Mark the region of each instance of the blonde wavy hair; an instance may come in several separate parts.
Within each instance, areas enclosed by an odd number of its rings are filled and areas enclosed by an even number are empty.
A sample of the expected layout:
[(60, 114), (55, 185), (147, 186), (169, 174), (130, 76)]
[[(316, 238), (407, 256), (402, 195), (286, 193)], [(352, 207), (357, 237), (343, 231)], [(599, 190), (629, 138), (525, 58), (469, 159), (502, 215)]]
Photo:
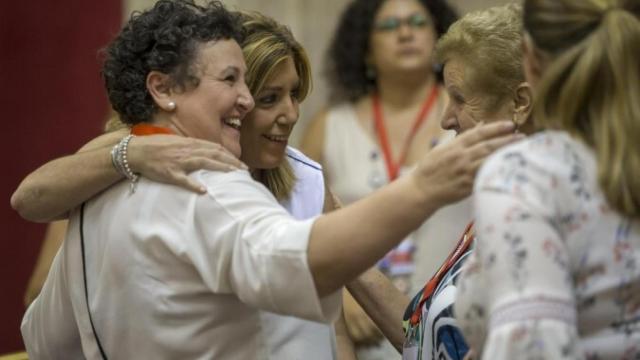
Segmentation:
[(519, 84), (525, 81), (522, 69), (522, 7), (517, 4), (509, 4), (469, 13), (455, 22), (436, 44), (435, 56), (437, 61), (442, 64), (453, 58), (464, 61), (469, 83), (473, 90), (487, 95), (487, 103), (484, 104), (485, 108), (490, 109), (500, 106), (507, 99), (511, 99)]
[(635, 0), (524, 0), (524, 27), (536, 48), (546, 57), (550, 59), (538, 86), (534, 111), (534, 119), (545, 128), (566, 130), (593, 148), (597, 159), (599, 184), (610, 206), (625, 215), (635, 219), (640, 216), (640, 23), (640, 4)]
[[(251, 94), (258, 94), (269, 80), (273, 77), (276, 67), (290, 57), (293, 61), (300, 80), (299, 89), (299, 102), (303, 101), (310, 91), (312, 86), (311, 69), (309, 60), (305, 50), (294, 38), (289, 28), (266, 16), (253, 12), (239, 12), (246, 37), (242, 45), (242, 49), (247, 67), (246, 79)], [(285, 160), (278, 167), (271, 169), (258, 169), (253, 172), (255, 178), (266, 186), (279, 201), (289, 197), (294, 186), (296, 179), (289, 162)]]

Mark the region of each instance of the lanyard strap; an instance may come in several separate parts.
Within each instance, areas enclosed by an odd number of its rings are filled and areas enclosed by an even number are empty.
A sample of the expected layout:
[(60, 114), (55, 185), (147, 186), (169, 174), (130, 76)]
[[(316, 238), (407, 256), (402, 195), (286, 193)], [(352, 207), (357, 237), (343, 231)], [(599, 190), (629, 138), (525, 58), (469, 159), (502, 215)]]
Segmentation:
[(445, 262), (441, 266), (434, 276), (430, 279), (424, 288), (422, 296), (413, 313), (410, 319), (410, 324), (414, 326), (419, 323), (423, 312), (421, 310), (423, 305), (433, 294), (436, 288), (444, 276), (466, 251), (469, 247), (474, 237), (473, 230), (473, 220), (467, 226), (462, 236), (456, 246), (455, 251), (450, 254)]
[(383, 153), (390, 182), (394, 180), (398, 177), (400, 168), (404, 164), (413, 139), (420, 128), (425, 122), (432, 107), (438, 95), (438, 86), (434, 85), (424, 103), (408, 135), (398, 161), (394, 161), (391, 151), (391, 148), (384, 123), (384, 119), (378, 94), (373, 94), (372, 98), (374, 119), (376, 131)]

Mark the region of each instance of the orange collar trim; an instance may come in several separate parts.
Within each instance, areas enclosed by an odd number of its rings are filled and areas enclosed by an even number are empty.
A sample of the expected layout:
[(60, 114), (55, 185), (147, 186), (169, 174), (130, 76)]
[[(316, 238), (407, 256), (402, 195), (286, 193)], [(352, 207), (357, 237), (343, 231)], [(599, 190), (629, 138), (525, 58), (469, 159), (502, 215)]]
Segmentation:
[(134, 125), (131, 129), (130, 133), (137, 136), (141, 136), (159, 134), (175, 134), (170, 128), (157, 126), (146, 123), (141, 123)]

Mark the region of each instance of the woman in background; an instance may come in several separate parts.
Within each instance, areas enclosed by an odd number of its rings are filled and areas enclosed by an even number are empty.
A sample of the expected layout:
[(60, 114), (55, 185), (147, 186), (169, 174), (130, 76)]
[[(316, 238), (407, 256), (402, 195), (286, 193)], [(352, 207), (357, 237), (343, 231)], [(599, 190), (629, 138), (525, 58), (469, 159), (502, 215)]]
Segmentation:
[[(456, 13), (442, 0), (355, 0), (350, 2), (340, 19), (329, 52), (329, 77), (332, 88), (332, 105), (313, 120), (303, 140), (302, 151), (323, 165), (329, 186), (345, 204), (352, 203), (399, 176), (414, 165), (418, 159), (446, 136), (439, 124), (446, 98), (439, 82), (432, 55), (433, 47), (436, 41), (456, 19)], [(430, 243), (430, 257), (421, 256), (423, 263), (413, 263), (415, 246), (420, 256), (421, 241), (426, 237), (451, 238), (457, 235), (460, 219), (450, 224), (439, 223), (436, 233), (413, 234), (380, 264), (381, 269), (406, 293), (429, 276), (441, 259), (435, 259), (438, 253), (443, 257), (449, 250), (450, 244), (439, 245), (440, 250), (436, 252), (436, 243)], [(352, 338), (361, 346), (379, 343), (378, 331), (348, 294), (345, 298), (345, 315)], [(388, 358), (396, 352), (386, 344), (387, 351), (376, 350), (380, 355), (368, 357), (364, 352), (372, 352), (361, 347), (361, 359)], [(468, 212), (464, 211), (462, 223), (469, 220)]]
[(463, 268), (455, 310), (456, 315), (467, 340), (481, 359), (637, 359), (640, 355), (640, 123), (640, 65), (640, 5), (637, 1), (615, 0), (524, 0), (524, 66), (527, 78), (536, 90), (535, 121), (547, 130), (496, 153), (483, 167), (475, 184), (474, 201), (477, 235), (477, 249)]

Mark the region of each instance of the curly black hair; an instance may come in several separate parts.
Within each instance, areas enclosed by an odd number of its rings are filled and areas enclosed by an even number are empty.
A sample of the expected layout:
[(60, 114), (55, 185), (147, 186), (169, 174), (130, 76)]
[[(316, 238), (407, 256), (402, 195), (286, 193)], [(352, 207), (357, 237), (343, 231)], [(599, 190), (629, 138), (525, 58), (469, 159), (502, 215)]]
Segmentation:
[[(385, 0), (355, 0), (350, 3), (342, 14), (327, 53), (327, 66), (326, 74), (332, 89), (331, 101), (342, 101), (346, 99), (353, 102), (376, 88), (376, 81), (367, 77), (365, 58), (369, 50), (369, 41), (375, 16)], [(454, 9), (446, 3), (446, 0), (418, 0), (428, 10), (434, 19), (437, 38), (444, 34), (452, 23), (456, 21), (458, 16)]]
[(212, 1), (203, 6), (195, 4), (193, 0), (159, 0), (152, 9), (141, 12), (134, 12), (119, 34), (104, 51), (105, 58), (102, 70), (102, 75), (111, 105), (124, 123), (133, 124), (150, 120), (158, 109), (146, 87), (146, 78), (150, 71), (158, 71), (169, 75), (173, 86), (180, 88), (187, 86), (198, 87), (199, 79), (192, 66), (197, 54), (198, 45), (208, 42), (223, 39), (232, 39), (241, 44), (244, 36), (238, 16), (226, 10), (219, 1)]

